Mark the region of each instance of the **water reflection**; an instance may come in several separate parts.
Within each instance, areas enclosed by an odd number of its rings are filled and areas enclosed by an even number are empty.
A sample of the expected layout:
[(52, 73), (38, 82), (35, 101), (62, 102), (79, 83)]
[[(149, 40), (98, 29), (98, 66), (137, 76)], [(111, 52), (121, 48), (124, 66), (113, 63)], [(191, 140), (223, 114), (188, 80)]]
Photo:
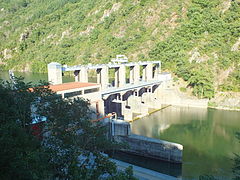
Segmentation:
[(233, 158), (233, 153), (239, 152), (240, 145), (235, 137), (235, 133), (240, 130), (240, 112), (235, 112), (207, 109), (175, 107), (171, 107), (134, 122), (132, 126), (132, 130), (134, 133), (160, 139), (179, 143), (184, 145), (182, 175), (184, 179), (194, 179), (203, 174), (210, 174), (226, 179), (230, 178), (232, 165), (231, 158)]
[(143, 157), (135, 155), (125, 153), (121, 152), (118, 152), (112, 155), (115, 159), (118, 159), (125, 162), (149, 169), (162, 173), (181, 178), (182, 174), (182, 166), (181, 164), (171, 163), (164, 161), (153, 159)]

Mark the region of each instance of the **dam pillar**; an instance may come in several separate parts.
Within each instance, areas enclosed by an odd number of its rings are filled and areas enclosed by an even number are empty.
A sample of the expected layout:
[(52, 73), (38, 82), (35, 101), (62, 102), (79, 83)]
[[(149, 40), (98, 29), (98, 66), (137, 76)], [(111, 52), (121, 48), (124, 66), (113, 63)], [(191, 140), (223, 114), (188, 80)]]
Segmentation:
[(126, 82), (126, 69), (125, 65), (120, 65), (119, 70), (119, 74), (118, 72), (119, 79), (118, 77), (119, 81), (119, 87), (125, 86)]
[(148, 66), (144, 65), (143, 66), (142, 77), (142, 81), (146, 81), (146, 70), (147, 68), (146, 67)]
[(153, 79), (156, 80), (158, 79), (158, 75), (160, 72), (160, 64), (156, 64), (153, 68)]
[(132, 84), (134, 83), (134, 66), (130, 66), (130, 72), (129, 83)]
[(108, 66), (103, 66), (100, 70), (99, 68), (97, 73), (100, 73), (96, 76), (98, 77), (97, 82), (101, 84), (102, 89), (106, 89), (107, 88), (109, 83), (109, 80), (108, 69), (109, 71)]
[(100, 84), (101, 84), (101, 69), (97, 69), (96, 71), (97, 75), (97, 83)]
[(146, 66), (146, 81), (151, 81), (153, 78), (153, 65), (154, 64), (150, 63)]
[(138, 83), (140, 79), (140, 66), (141, 65), (137, 64), (133, 67), (133, 75), (134, 83)]
[(146, 108), (146, 105), (142, 103), (142, 98), (140, 94), (140, 89), (136, 89), (133, 93), (133, 95), (128, 98), (128, 105), (130, 108), (132, 113), (142, 114), (146, 114), (148, 112), (148, 108)]
[(51, 82), (49, 83), (54, 85), (58, 84), (62, 84), (62, 65), (56, 62), (51, 62), (53, 63), (49, 63), (48, 66), (48, 81)]
[(114, 87), (119, 87), (119, 68), (115, 68), (115, 76), (114, 83)]
[(161, 108), (161, 102), (157, 96), (156, 94), (157, 94), (156, 88), (155, 91), (153, 86), (150, 87), (146, 87), (146, 92), (142, 94), (142, 100), (147, 107), (153, 109), (157, 109)]
[(88, 82), (88, 72), (87, 67), (81, 67), (80, 72), (80, 76), (79, 81), (82, 82)]
[(74, 73), (75, 82), (79, 82), (79, 76), (80, 70), (75, 70)]
[(125, 122), (126, 121), (128, 121), (132, 120), (133, 116), (132, 115), (132, 111), (129, 107), (128, 103), (128, 99), (127, 101), (123, 101), (122, 104), (122, 113), (124, 117)]

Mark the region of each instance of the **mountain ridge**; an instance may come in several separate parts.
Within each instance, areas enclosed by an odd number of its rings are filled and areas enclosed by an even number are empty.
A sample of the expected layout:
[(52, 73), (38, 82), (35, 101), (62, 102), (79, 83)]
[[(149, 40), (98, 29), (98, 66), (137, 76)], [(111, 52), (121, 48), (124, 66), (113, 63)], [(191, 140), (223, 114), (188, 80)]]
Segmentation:
[(200, 98), (212, 98), (215, 91), (240, 91), (240, 24), (240, 2), (227, 0), (157, 0), (135, 0), (131, 1), (117, 0), (108, 1), (104, 0), (89, 1), (77, 0), (43, 0), (39, 1), (33, 0), (12, 0), (8, 2), (0, 1), (0, 38), (1, 42), (0, 49), (0, 68), (5, 69), (10, 69), (40, 72), (46, 72), (46, 64), (56, 61), (62, 64), (72, 65), (94, 63), (106, 63), (118, 54), (126, 54), (130, 61), (153, 60), (162, 60), (163, 70), (169, 70), (189, 83), (188, 86), (193, 88), (193, 93)]

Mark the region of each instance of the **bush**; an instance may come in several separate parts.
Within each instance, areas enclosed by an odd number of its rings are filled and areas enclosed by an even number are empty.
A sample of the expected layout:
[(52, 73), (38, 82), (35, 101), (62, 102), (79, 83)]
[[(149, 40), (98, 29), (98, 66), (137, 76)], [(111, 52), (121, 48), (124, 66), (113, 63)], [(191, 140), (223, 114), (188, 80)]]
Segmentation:
[(186, 92), (188, 90), (184, 87), (180, 87), (180, 91), (182, 92)]

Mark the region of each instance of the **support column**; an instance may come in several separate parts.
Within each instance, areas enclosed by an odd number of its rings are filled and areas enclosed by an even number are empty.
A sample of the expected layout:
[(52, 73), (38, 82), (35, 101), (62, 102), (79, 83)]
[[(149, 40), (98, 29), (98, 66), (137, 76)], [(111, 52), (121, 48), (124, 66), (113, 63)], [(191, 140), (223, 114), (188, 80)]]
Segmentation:
[(53, 63), (49, 63), (48, 66), (48, 80), (51, 84), (55, 85), (56, 84), (62, 84), (62, 65), (56, 62), (51, 62)]
[(109, 80), (108, 69), (109, 71), (108, 66), (104, 66), (104, 68), (103, 66), (100, 72), (100, 82), (102, 89), (104, 89), (108, 88)]
[(101, 69), (98, 69), (96, 70), (97, 74), (97, 83), (100, 84), (101, 84)]
[(150, 63), (146, 66), (146, 81), (151, 81), (153, 78), (153, 65), (154, 64)]
[(134, 66), (131, 66), (130, 68), (130, 72), (129, 83), (132, 84), (134, 83)]
[(120, 65), (119, 70), (119, 74), (118, 72), (119, 79), (118, 77), (119, 81), (119, 87), (125, 86), (126, 82), (126, 69), (125, 65)]
[(79, 74), (80, 70), (75, 70), (74, 73), (75, 82), (79, 82)]
[(158, 74), (160, 74), (160, 64), (156, 64), (154, 67), (154, 74), (153, 72), (154, 76), (153, 79), (157, 80), (158, 78)]
[(81, 67), (80, 72), (80, 82), (88, 82), (88, 71), (86, 67)]
[(114, 87), (119, 87), (119, 68), (115, 68), (115, 74)]
[(143, 66), (142, 79), (142, 81), (146, 81), (146, 73), (147, 75), (146, 71), (147, 67), (145, 66)]
[(134, 75), (133, 74), (134, 79), (134, 83), (138, 83), (140, 79), (140, 66), (141, 65), (137, 64), (133, 67), (133, 71)]
[(157, 69), (157, 65), (156, 65), (154, 66), (153, 67), (153, 79), (156, 80), (157, 80), (157, 74), (158, 76)]

